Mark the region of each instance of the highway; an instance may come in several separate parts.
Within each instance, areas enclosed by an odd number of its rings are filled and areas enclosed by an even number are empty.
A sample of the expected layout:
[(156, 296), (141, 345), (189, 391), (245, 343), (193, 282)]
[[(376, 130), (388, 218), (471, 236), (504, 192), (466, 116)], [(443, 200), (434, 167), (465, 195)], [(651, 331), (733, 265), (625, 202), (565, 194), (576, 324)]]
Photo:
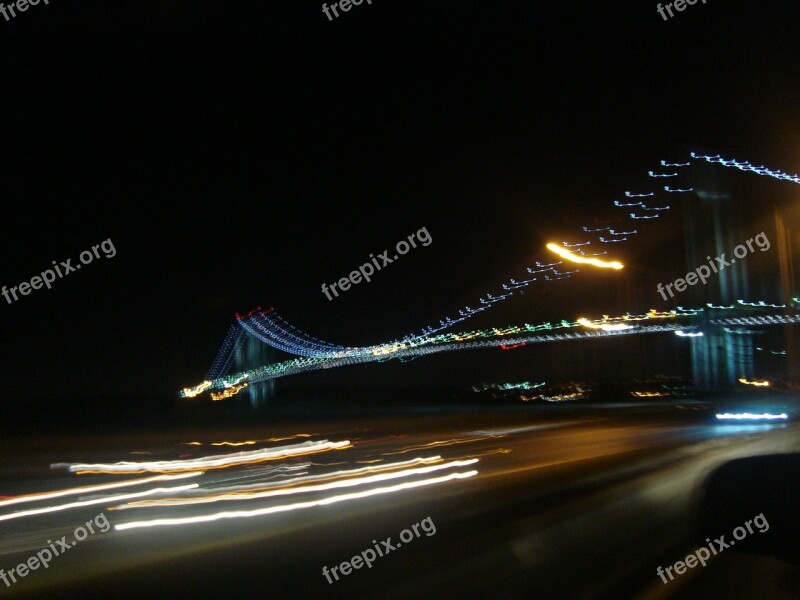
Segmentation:
[[(116, 597), (152, 595), (226, 597), (234, 590), (249, 590), (249, 597), (332, 597), (691, 598), (692, 586), (726, 569), (739, 555), (723, 556), (665, 585), (655, 571), (687, 555), (703, 482), (714, 469), (739, 457), (798, 451), (800, 439), (796, 423), (718, 424), (712, 407), (698, 402), (593, 406), (504, 407), (331, 418), (280, 419), (267, 424), (110, 436), (63, 436), (3, 440), (0, 498), (0, 567), (7, 573), (63, 536), (74, 541), (75, 529), (91, 521), (97, 530), (50, 560), (47, 570), (39, 565), (8, 587), (0, 581), (0, 593), (34, 597), (90, 591)], [(350, 559), (357, 555), (372, 558), (370, 567)], [(367, 549), (393, 548), (374, 559)], [(345, 560), (359, 565), (358, 570), (340, 567)]]

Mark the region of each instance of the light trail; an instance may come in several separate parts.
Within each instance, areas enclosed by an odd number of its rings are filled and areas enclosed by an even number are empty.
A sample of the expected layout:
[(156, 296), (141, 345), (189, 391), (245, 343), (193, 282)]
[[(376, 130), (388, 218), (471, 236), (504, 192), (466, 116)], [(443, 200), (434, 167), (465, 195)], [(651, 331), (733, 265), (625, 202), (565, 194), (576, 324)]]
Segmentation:
[(148, 502), (143, 502), (116, 507), (112, 509), (128, 509), (132, 508), (177, 506), (212, 503), (223, 501), (241, 501), (310, 493), (377, 483), (431, 473), (445, 469), (467, 466), (478, 462), (477, 458), (467, 460), (457, 461), (424, 467), (371, 475), (364, 477), (335, 481), (330, 483), (281, 488), (264, 491), (236, 492), (231, 492), (192, 498), (170, 498)]
[(766, 380), (762, 381), (752, 380), (748, 380), (743, 377), (738, 379), (740, 383), (757, 387), (770, 387), (770, 382)]
[(225, 511), (212, 514), (192, 517), (165, 519), (157, 519), (146, 521), (136, 521), (114, 525), (116, 530), (121, 531), (138, 528), (146, 528), (183, 525), (212, 522), (224, 519), (231, 519), (250, 518), (272, 514), (328, 505), (350, 500), (360, 499), (379, 495), (403, 491), (431, 485), (469, 478), (478, 474), (477, 470), (454, 473), (444, 476), (403, 483), (392, 486), (374, 488), (366, 491), (342, 494), (319, 500), (269, 507), (247, 511)]
[(577, 322), (586, 327), (592, 329), (598, 329), (604, 331), (620, 331), (633, 329), (633, 326), (621, 323), (614, 324), (610, 324), (602, 322), (593, 322), (586, 318), (579, 318)]
[(217, 469), (256, 463), (264, 461), (341, 449), (350, 447), (350, 441), (332, 442), (326, 440), (321, 442), (307, 442), (275, 449), (268, 448), (225, 455), (216, 455), (186, 460), (157, 461), (141, 462), (123, 461), (111, 464), (95, 463), (82, 463), (52, 466), (67, 466), (68, 470), (80, 474), (109, 474), (155, 472), (170, 472), (192, 470), (204, 470)]
[(784, 420), (788, 419), (788, 415), (786, 413), (776, 414), (762, 413), (764, 414), (738, 413), (724, 413), (715, 415), (718, 420)]
[(212, 381), (207, 380), (196, 386), (188, 388), (184, 388), (182, 391), (183, 396), (189, 398), (195, 397), (212, 386)]
[[(439, 455), (427, 458), (419, 458), (386, 465), (379, 465), (312, 475), (307, 475), (307, 472), (302, 470), (312, 465), (325, 467), (346, 464), (346, 462), (328, 464), (304, 463), (298, 466), (284, 465), (268, 470), (266, 475), (278, 474), (279, 477), (290, 477), (292, 478), (273, 481), (266, 481), (262, 480), (248, 485), (231, 485), (223, 487), (215, 487), (220, 482), (233, 482), (245, 480), (249, 481), (264, 475), (255, 474), (214, 480), (214, 492), (266, 490), (287, 487), (297, 484), (305, 484), (311, 482), (334, 481), (340, 478), (353, 477), (366, 473), (376, 473), (401, 469), (405, 467), (422, 464), (427, 465), (439, 463), (443, 460)], [(280, 471), (301, 471), (300, 473), (278, 473)], [(208, 490), (201, 488), (197, 492)]]
[(241, 384), (233, 386), (219, 392), (212, 392), (211, 397), (212, 401), (218, 401), (226, 399), (234, 396), (244, 389), (248, 387), (249, 384), (245, 382)]
[(466, 438), (456, 438), (449, 440), (442, 440), (414, 446), (398, 451), (386, 452), (381, 455), (385, 456), (401, 454), (413, 451), (445, 446), (457, 445), (467, 443), (484, 441), (489, 439), (503, 437), (502, 435), (487, 435), (489, 436)]
[(176, 475), (161, 475), (146, 478), (107, 484), (102, 484), (83, 486), (50, 492), (42, 492), (19, 496), (0, 501), (0, 507), (12, 505), (39, 501), (72, 495), (77, 495), (105, 491), (155, 482), (178, 480), (201, 475), (202, 471), (178, 474)]
[(554, 243), (548, 243), (546, 248), (565, 259), (580, 264), (586, 264), (600, 268), (620, 270), (624, 268), (624, 265), (618, 261), (606, 261), (596, 258), (588, 258), (575, 254), (567, 249), (560, 246)]
[(25, 517), (62, 511), (75, 508), (79, 508), (112, 502), (158, 494), (171, 493), (197, 488), (198, 484), (194, 483), (188, 485), (165, 488), (155, 488), (145, 491), (104, 497), (91, 500), (75, 502), (49, 507), (45, 507), (37, 509), (33, 509), (2, 515), (0, 515), (0, 521), (12, 520)]
[[(285, 441), (298, 438), (308, 438), (317, 434), (309, 434), (301, 433), (290, 436), (269, 438), (254, 440), (248, 440), (240, 442), (233, 442), (227, 441), (217, 442), (213, 442), (207, 445), (214, 446), (229, 446), (233, 447), (249, 445), (253, 445), (264, 442), (274, 442)], [(181, 445), (191, 445), (202, 446), (202, 442), (188, 442)]]

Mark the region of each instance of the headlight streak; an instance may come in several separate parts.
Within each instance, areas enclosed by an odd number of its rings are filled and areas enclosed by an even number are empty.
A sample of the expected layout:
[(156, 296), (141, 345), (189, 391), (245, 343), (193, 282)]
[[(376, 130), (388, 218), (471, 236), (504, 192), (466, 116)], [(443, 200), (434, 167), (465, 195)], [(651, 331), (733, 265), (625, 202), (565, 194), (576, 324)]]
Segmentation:
[(449, 440), (442, 440), (409, 447), (402, 450), (382, 453), (382, 456), (396, 455), (418, 450), (423, 450), (438, 447), (456, 445), (467, 443), (484, 441), (490, 439), (504, 437), (503, 435), (487, 435), (489, 436), (465, 438), (456, 438)]
[(202, 471), (186, 473), (174, 475), (161, 475), (140, 479), (124, 481), (107, 484), (100, 484), (83, 486), (50, 492), (42, 492), (13, 497), (5, 500), (0, 501), (0, 507), (24, 503), (34, 502), (72, 495), (77, 495), (105, 491), (155, 482), (164, 481), (170, 481), (184, 479), (201, 475)]
[(182, 460), (139, 462), (123, 461), (112, 464), (95, 463), (91, 464), (80, 463), (54, 466), (66, 466), (69, 471), (81, 474), (109, 474), (155, 472), (163, 473), (192, 470), (211, 470), (256, 463), (263, 461), (347, 448), (351, 445), (349, 441), (331, 442), (326, 440), (321, 442), (306, 442), (275, 449), (268, 448), (225, 455), (216, 455), (194, 459)]
[[(305, 462), (294, 465), (281, 465), (273, 467), (249, 467), (238, 474), (231, 473), (226, 476), (222, 474), (215, 475), (213, 482), (203, 489), (211, 489), (218, 491), (247, 488), (262, 487), (272, 485), (280, 485), (292, 480), (287, 478), (292, 477), (296, 478), (307, 475), (311, 462)], [(241, 483), (246, 481), (255, 482), (248, 486)]]
[(350, 500), (360, 499), (378, 495), (402, 491), (457, 480), (469, 478), (478, 474), (477, 470), (453, 473), (445, 476), (403, 483), (392, 486), (375, 488), (365, 491), (339, 495), (319, 500), (270, 507), (247, 511), (226, 511), (207, 515), (183, 518), (161, 519), (146, 521), (137, 521), (115, 525), (116, 530), (121, 531), (138, 528), (181, 525), (210, 522), (226, 519), (251, 518), (271, 514), (328, 505)]
[(198, 484), (194, 483), (186, 485), (167, 488), (155, 488), (146, 491), (112, 496), (106, 496), (92, 500), (80, 501), (70, 503), (56, 506), (33, 509), (2, 515), (0, 515), (0, 521), (4, 521), (43, 514), (51, 513), (76, 508), (80, 508), (100, 504), (147, 496), (156, 494), (173, 493), (197, 488)]
[(508, 454), (512, 452), (511, 449), (503, 448), (497, 448), (499, 449), (489, 450), (481, 453), (468, 455), (467, 455), (462, 458), (481, 458), (487, 456), (498, 454)]
[(461, 460), (435, 465), (372, 475), (328, 483), (293, 487), (284, 487), (277, 489), (262, 491), (228, 493), (192, 498), (167, 498), (150, 502), (133, 503), (110, 508), (110, 510), (120, 510), (145, 507), (160, 507), (215, 503), (222, 501), (242, 501), (325, 491), (383, 482), (418, 475), (424, 475), (445, 469), (468, 466), (478, 462), (477, 458), (461, 461)]
[(786, 413), (776, 414), (762, 413), (764, 414), (740, 413), (724, 413), (715, 415), (718, 420), (784, 420), (788, 419), (788, 415)]
[[(398, 470), (413, 465), (423, 464), (428, 465), (437, 463), (443, 460), (439, 455), (427, 458), (420, 458), (394, 463), (390, 466), (386, 465), (367, 467), (349, 470), (343, 470), (313, 475), (309, 475), (305, 472), (299, 473), (290, 473), (279, 475), (283, 477), (293, 477), (289, 479), (285, 479), (278, 481), (261, 481), (247, 485), (241, 485), (218, 487), (219, 480), (214, 480), (214, 488), (198, 488), (196, 492), (206, 494), (210, 492), (218, 492), (264, 490), (276, 488), (287, 488), (299, 484), (305, 484), (311, 482), (334, 481), (340, 477), (355, 477), (367, 473), (379, 473), (383, 471), (389, 471)], [(238, 479), (254, 479), (251, 477), (243, 477)], [(307, 467), (310, 463), (304, 463), (303, 468)], [(235, 477), (228, 481), (237, 481)], [(319, 466), (331, 466), (329, 465), (315, 465)], [(346, 463), (334, 463), (338, 464), (348, 464)]]

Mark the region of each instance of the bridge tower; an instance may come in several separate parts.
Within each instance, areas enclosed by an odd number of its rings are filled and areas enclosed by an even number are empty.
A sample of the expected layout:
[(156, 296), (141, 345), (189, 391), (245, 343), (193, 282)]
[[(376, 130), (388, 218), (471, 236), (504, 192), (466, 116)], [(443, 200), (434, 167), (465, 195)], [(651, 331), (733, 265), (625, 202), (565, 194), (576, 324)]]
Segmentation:
[(706, 306), (706, 311), (702, 329), (705, 335), (691, 339), (692, 374), (696, 390), (718, 390), (734, 387), (739, 377), (753, 377), (753, 332), (743, 327), (723, 327), (712, 324), (715, 318), (736, 316), (737, 309), (713, 308), (735, 306), (739, 299), (750, 298), (747, 260), (737, 260), (732, 254), (733, 249), (748, 238), (742, 226), (743, 216), (742, 192), (732, 192), (728, 185), (728, 178), (709, 164), (694, 162), (691, 171), (694, 195), (683, 204), (685, 264), (687, 273), (724, 255), (731, 264), (712, 276), (705, 285), (699, 284), (691, 288), (691, 295), (687, 293), (687, 305)]
[[(275, 350), (252, 336), (246, 335), (236, 349), (234, 372), (243, 372), (275, 362)], [(250, 383), (247, 389), (242, 392), (249, 394), (251, 408), (257, 408), (266, 404), (274, 396), (275, 380), (266, 381)]]

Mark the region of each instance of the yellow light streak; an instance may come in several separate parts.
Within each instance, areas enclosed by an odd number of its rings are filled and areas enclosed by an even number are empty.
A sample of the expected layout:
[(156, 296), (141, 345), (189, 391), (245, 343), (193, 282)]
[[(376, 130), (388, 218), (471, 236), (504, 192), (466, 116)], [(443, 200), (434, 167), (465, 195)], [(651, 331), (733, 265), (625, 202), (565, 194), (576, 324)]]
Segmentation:
[(380, 347), (372, 350), (372, 354), (375, 356), (380, 356), (389, 354), (397, 352), (405, 348), (405, 344), (396, 344), (398, 345)]
[(589, 258), (578, 255), (554, 243), (548, 243), (546, 247), (549, 250), (557, 254), (563, 258), (572, 262), (589, 265), (601, 268), (620, 270), (624, 268), (624, 265), (618, 261), (606, 261), (595, 258)]
[(489, 436), (465, 438), (456, 438), (448, 440), (436, 441), (425, 444), (417, 445), (406, 448), (402, 450), (390, 452), (386, 452), (382, 454), (384, 456), (401, 454), (417, 450), (422, 450), (442, 446), (446, 446), (462, 444), (466, 443), (483, 441), (488, 439), (504, 437), (503, 435), (489, 435)]
[(240, 385), (236, 385), (227, 388), (222, 391), (218, 392), (212, 392), (211, 397), (212, 401), (218, 401), (226, 399), (231, 397), (237, 394), (242, 390), (248, 387), (249, 383), (244, 383)]
[(228, 441), (220, 442), (214, 442), (209, 445), (213, 446), (227, 446), (236, 447), (248, 445), (253, 445), (257, 443), (256, 441), (252, 440), (241, 442), (226, 442)]
[(578, 318), (577, 322), (586, 327), (592, 329), (597, 329), (605, 331), (618, 331), (632, 329), (633, 326), (620, 323), (616, 324), (612, 324), (601, 322), (593, 322), (586, 318)]
[(212, 382), (207, 380), (200, 384), (191, 388), (184, 388), (183, 391), (184, 396), (188, 398), (196, 397), (204, 391), (208, 389), (212, 386)]
[(738, 379), (739, 382), (743, 384), (759, 387), (766, 387), (770, 386), (770, 382), (766, 380), (762, 381), (753, 380), (751, 381), (743, 377)]

